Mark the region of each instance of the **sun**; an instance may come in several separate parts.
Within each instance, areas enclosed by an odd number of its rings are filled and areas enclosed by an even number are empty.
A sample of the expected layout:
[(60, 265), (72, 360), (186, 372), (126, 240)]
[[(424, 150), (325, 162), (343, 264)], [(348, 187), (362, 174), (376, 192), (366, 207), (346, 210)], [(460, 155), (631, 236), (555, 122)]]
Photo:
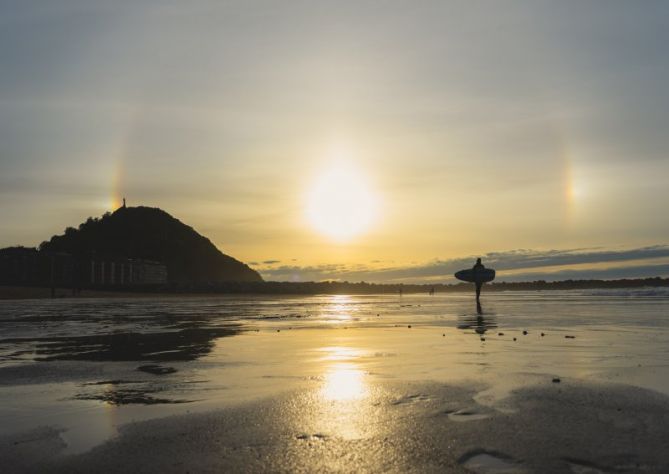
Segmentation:
[(378, 201), (376, 196), (372, 191), (362, 172), (351, 164), (337, 163), (321, 172), (313, 182), (307, 195), (306, 214), (308, 221), (315, 230), (333, 240), (341, 242), (350, 240), (368, 230), (378, 218)]

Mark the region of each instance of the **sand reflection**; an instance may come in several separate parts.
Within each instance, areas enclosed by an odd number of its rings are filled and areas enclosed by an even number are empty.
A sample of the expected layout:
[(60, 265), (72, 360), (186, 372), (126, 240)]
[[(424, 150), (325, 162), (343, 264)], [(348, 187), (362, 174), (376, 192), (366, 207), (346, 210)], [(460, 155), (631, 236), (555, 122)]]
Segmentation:
[(323, 354), (321, 361), (324, 362), (324, 373), (323, 375), (324, 383), (321, 389), (321, 393), (325, 400), (335, 401), (354, 400), (364, 398), (368, 392), (367, 385), (365, 378), (366, 374), (361, 368), (358, 360), (364, 355), (364, 351), (354, 348), (343, 346), (327, 346), (320, 349)]
[(480, 335), (484, 335), (488, 330), (495, 329), (498, 327), (495, 315), (491, 314), (464, 314), (458, 316), (457, 328), (463, 330), (473, 330)]
[(322, 388), (321, 393), (326, 400), (341, 401), (346, 401), (357, 400), (365, 397), (368, 393), (364, 378), (366, 374), (354, 364), (350, 363), (336, 363), (329, 367), (325, 375), (325, 382)]
[(371, 391), (367, 373), (361, 366), (359, 359), (364, 356), (364, 351), (350, 347), (330, 346), (321, 348), (324, 354), (321, 360), (323, 364), (323, 381), (315, 401), (320, 407), (316, 410), (317, 418), (314, 422), (327, 434), (346, 439), (358, 439), (369, 435), (369, 428), (372, 416), (369, 402)]
[(336, 324), (352, 320), (351, 309), (353, 301), (350, 296), (344, 295), (335, 295), (330, 298), (329, 303), (324, 308), (324, 312), (328, 317), (328, 322)]

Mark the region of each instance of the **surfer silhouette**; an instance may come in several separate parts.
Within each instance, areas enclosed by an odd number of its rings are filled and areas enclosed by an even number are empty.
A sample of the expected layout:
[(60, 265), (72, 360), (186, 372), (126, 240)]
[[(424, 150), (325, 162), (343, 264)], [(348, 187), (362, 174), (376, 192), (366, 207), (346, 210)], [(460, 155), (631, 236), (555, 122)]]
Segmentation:
[(460, 270), (453, 275), (459, 280), (475, 284), (477, 309), (480, 314), (482, 311), (480, 307), (480, 294), (482, 286), (484, 283), (493, 281), (495, 277), (495, 269), (486, 268), (481, 262), (481, 258), (477, 258), (475, 265), (470, 269)]
[[(472, 272), (473, 270), (474, 274), (481, 273), (485, 268), (481, 261), (481, 258), (477, 258), (475, 265), (472, 268)], [(476, 296), (477, 306), (480, 302), (480, 296), (481, 288), (483, 284), (483, 281), (477, 280), (475, 281), (476, 289)]]

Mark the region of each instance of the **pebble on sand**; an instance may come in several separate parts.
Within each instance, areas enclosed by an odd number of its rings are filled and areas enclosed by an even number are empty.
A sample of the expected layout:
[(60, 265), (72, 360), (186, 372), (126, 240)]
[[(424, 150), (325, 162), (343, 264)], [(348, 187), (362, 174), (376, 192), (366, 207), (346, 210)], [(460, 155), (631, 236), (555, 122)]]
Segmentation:
[(499, 336), (504, 336), (504, 333), (503, 332), (499, 332), (498, 335)]
[(555, 383), (560, 383), (561, 381), (562, 380), (558, 377), (556, 377), (552, 379), (552, 382)]
[(525, 330), (523, 330), (523, 335), (527, 335), (529, 333)]
[(546, 336), (545, 335), (542, 331), (541, 336), (542, 337)]
[(573, 339), (576, 337), (572, 335), (565, 335), (565, 338), (572, 339)]
[(410, 325), (406, 326), (409, 328), (412, 328), (412, 326)]
[(515, 337), (514, 336), (513, 341), (516, 341), (518, 339)]

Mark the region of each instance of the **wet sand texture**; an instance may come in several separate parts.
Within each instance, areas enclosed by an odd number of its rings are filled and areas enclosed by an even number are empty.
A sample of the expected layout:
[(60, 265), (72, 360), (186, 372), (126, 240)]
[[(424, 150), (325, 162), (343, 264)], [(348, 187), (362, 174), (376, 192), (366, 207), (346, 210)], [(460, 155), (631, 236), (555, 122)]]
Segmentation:
[(118, 437), (81, 455), (63, 457), (58, 455), (59, 439), (57, 431), (48, 429), (25, 435), (23, 441), (0, 440), (0, 456), (9, 472), (319, 472), (526, 472), (549, 473), (576, 472), (669, 472), (669, 397), (647, 390), (615, 385), (553, 384), (549, 382), (544, 386), (519, 390), (503, 403), (502, 411), (477, 405), (473, 398), (475, 392), (464, 387), (424, 384), (379, 385), (363, 400), (325, 400), (318, 390), (295, 392), (276, 398), (210, 413), (171, 417), (126, 425)]

